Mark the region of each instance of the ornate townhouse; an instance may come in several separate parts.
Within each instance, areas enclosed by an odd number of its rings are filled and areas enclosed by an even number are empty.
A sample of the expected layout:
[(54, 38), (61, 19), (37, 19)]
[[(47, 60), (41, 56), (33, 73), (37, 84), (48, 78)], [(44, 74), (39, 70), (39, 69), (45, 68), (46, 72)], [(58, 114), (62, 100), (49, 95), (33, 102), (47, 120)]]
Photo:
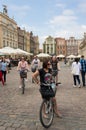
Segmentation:
[(84, 37), (82, 42), (81, 43), (79, 47), (79, 52), (80, 54), (85, 56), (86, 59), (86, 33), (84, 33)]
[(3, 5), (3, 12), (0, 12), (0, 48), (2, 48), (6, 46), (9, 46), (13, 48), (19, 48), (28, 52), (30, 52), (34, 54), (35, 55), (39, 53), (39, 41), (38, 36), (33, 36), (33, 34), (31, 31), (30, 33), (28, 32), (24, 29), (22, 29), (19, 27), (18, 26), (14, 19), (12, 19), (8, 16), (8, 12), (7, 7), (6, 5)]
[(52, 54), (56, 54), (56, 43), (54, 38), (50, 36), (46, 38), (43, 44), (43, 52), (45, 53)]
[(56, 55), (62, 54), (62, 55), (66, 56), (66, 43), (65, 38), (55, 38), (56, 44)]
[(35, 55), (37, 55), (39, 52), (39, 40), (38, 36), (33, 36), (32, 30), (30, 33), (30, 52), (34, 54)]
[(5, 5), (4, 4), (3, 12), (0, 12), (0, 48), (7, 46), (14, 47), (12, 48), (17, 48), (18, 46), (18, 41), (17, 28), (17, 24), (14, 19), (9, 18), (7, 9)]
[(67, 50), (67, 54), (66, 55), (68, 56), (72, 54), (74, 55), (78, 55), (78, 52), (79, 40), (75, 39), (74, 37), (70, 37), (70, 38), (66, 40)]

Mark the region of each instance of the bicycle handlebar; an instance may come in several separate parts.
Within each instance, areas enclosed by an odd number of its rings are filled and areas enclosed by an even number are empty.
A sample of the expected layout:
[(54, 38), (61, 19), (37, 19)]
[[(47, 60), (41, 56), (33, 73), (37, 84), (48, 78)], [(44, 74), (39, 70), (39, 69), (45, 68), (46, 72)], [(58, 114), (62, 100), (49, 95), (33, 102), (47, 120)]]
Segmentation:
[[(40, 84), (46, 86), (51, 86), (52, 83), (49, 84), (43, 83)], [(59, 83), (56, 83), (56, 85), (61, 84), (61, 82), (57, 82)]]

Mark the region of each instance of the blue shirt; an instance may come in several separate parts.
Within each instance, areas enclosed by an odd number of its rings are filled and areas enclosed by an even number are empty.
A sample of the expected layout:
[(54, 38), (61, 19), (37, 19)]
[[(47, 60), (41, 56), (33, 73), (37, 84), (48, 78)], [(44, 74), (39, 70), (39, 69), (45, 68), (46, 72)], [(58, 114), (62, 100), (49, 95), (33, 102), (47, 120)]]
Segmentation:
[(81, 59), (80, 61), (81, 65), (81, 71), (82, 71), (86, 72), (86, 60), (85, 59)]
[(2, 66), (1, 69), (2, 71), (6, 71), (7, 67), (7, 63), (6, 62), (2, 62)]

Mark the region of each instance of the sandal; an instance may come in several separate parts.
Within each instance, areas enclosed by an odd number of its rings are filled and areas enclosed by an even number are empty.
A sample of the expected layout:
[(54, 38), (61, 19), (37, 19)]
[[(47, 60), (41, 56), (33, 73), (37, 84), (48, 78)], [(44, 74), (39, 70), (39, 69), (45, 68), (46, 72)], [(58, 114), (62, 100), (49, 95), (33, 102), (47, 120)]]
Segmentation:
[(60, 118), (62, 118), (62, 116), (59, 112), (55, 112), (56, 116)]

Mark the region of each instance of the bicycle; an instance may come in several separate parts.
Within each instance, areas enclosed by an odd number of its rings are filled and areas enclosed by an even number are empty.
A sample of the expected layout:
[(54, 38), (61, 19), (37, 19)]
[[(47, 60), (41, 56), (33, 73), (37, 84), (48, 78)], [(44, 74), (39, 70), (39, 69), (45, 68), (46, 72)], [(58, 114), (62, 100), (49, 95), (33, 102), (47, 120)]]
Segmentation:
[[(43, 98), (43, 100), (40, 107), (40, 112), (39, 117), (40, 115), (39, 119), (40, 117), (40, 121), (43, 126), (43, 127), (48, 128), (52, 125), (54, 116), (55, 111), (54, 113), (54, 106), (53, 97), (55, 96), (57, 88), (56, 89), (56, 85), (55, 82), (50, 83), (52, 84), (47, 84), (47, 85), (43, 83), (42, 85), (46, 86), (48, 88), (46, 89), (41, 88), (40, 91), (41, 94)], [(46, 117), (44, 115), (45, 113)], [(57, 84), (59, 84), (58, 82)]]
[(24, 94), (25, 90), (25, 78), (27, 78), (27, 70), (21, 70), (20, 72), (20, 76), (22, 80), (22, 94)]

